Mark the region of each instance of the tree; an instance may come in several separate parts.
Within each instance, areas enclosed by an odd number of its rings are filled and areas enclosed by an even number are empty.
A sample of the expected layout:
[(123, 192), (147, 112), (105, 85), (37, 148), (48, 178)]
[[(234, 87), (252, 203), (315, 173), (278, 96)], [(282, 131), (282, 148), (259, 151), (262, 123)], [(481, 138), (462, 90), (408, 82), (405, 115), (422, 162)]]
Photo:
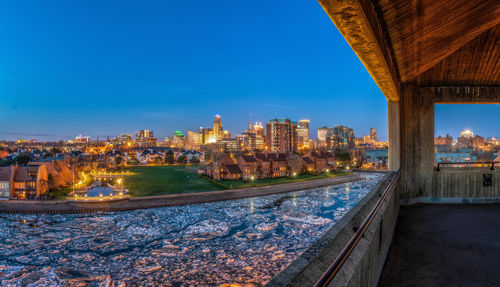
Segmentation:
[(180, 156), (179, 156), (177, 160), (178, 163), (181, 164), (186, 164), (187, 162), (187, 157), (184, 155)]
[(123, 161), (123, 158), (120, 156), (116, 156), (115, 159), (115, 163), (117, 167), (121, 165)]
[(200, 163), (200, 161), (197, 157), (193, 156), (192, 156), (190, 160), (188, 161), (193, 164)]
[(169, 154), (167, 151), (167, 154), (165, 158), (165, 163), (169, 164), (173, 164), (175, 162), (175, 158), (174, 158), (173, 154)]
[(154, 160), (156, 164), (161, 164), (163, 162), (163, 158), (160, 156), (156, 156)]
[(351, 154), (349, 152), (341, 150), (336, 150), (334, 154), (335, 154), (335, 160), (341, 162), (346, 163), (351, 161)]
[(302, 158), (298, 155), (293, 153), (289, 153), (286, 158), (288, 166), (290, 169), (290, 174), (293, 175), (297, 175), (302, 173), (304, 166), (303, 168), (303, 163)]
[(53, 147), (50, 151), (53, 156), (56, 156), (57, 154), (62, 152), (61, 150), (55, 147)]
[(213, 155), (213, 159), (211, 164), (212, 166), (213, 173), (212, 175), (213, 179), (218, 180), (220, 180), (220, 175), (219, 171), (222, 165), (222, 161), (225, 157), (225, 154), (222, 152), (215, 152)]
[(48, 173), (48, 184), (50, 189), (53, 189), (55, 186), (54, 177), (52, 173)]
[(19, 155), (15, 157), (15, 162), (20, 165), (26, 165), (30, 160), (30, 158), (28, 154), (24, 153), (20, 153)]

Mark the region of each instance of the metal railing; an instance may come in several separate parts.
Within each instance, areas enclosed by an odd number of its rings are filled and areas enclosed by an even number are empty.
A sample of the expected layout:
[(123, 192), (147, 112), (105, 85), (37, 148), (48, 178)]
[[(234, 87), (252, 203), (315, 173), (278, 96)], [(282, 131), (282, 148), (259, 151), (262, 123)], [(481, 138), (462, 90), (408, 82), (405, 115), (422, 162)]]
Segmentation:
[(363, 236), (373, 220), (400, 176), (400, 170), (398, 170), (392, 177), (388, 185), (385, 189), (381, 195), (381, 197), (364, 220), (359, 228), (351, 238), (347, 244), (333, 262), (323, 274), (319, 280), (315, 283), (314, 287), (319, 287), (328, 286), (334, 278), (345, 262), (356, 247), (362, 237)]
[(461, 167), (490, 167), (490, 170), (494, 170), (495, 165), (499, 165), (500, 167), (500, 162), (486, 161), (484, 162), (442, 162), (438, 163), (436, 167), (436, 171), (440, 171), (440, 170), (442, 166)]

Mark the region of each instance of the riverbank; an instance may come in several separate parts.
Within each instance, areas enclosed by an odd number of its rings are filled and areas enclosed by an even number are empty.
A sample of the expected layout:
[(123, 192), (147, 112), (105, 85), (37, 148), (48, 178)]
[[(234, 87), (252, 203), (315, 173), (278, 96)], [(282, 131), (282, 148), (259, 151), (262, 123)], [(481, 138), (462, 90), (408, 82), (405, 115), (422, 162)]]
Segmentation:
[(79, 213), (105, 211), (120, 211), (137, 209), (154, 208), (168, 206), (176, 206), (237, 199), (262, 196), (272, 194), (281, 193), (327, 186), (356, 181), (361, 179), (358, 175), (349, 175), (291, 183), (256, 187), (194, 193), (175, 194), (163, 195), (129, 198), (118, 201), (106, 202), (78, 202), (56, 201), (30, 201), (16, 200), (0, 201), (0, 213), (25, 213), (29, 214), (46, 213)]

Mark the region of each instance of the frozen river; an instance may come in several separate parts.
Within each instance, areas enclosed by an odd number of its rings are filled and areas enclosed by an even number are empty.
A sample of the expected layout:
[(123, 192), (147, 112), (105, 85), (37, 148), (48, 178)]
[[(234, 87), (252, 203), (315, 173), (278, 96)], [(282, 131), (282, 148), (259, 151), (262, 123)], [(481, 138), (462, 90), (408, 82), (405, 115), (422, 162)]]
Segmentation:
[(0, 214), (0, 286), (86, 286), (143, 286), (150, 282), (157, 286), (218, 286), (224, 284), (238, 284), (250, 286), (261, 286), (286, 267), (319, 238), (380, 181), (382, 174), (358, 174), (365, 179), (357, 182), (261, 197), (193, 205), (121, 212), (108, 212), (87, 214), (27, 215)]

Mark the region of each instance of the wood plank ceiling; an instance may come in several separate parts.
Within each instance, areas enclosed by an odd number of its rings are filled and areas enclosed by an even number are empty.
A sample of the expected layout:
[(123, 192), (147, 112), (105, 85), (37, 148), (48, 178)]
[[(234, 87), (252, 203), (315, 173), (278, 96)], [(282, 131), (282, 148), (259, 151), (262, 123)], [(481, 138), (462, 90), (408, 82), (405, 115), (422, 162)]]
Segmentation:
[(500, 85), (500, 0), (373, 0), (375, 10), (382, 22), (381, 26), (388, 35), (387, 40), (394, 56), (401, 82), (422, 85)]

